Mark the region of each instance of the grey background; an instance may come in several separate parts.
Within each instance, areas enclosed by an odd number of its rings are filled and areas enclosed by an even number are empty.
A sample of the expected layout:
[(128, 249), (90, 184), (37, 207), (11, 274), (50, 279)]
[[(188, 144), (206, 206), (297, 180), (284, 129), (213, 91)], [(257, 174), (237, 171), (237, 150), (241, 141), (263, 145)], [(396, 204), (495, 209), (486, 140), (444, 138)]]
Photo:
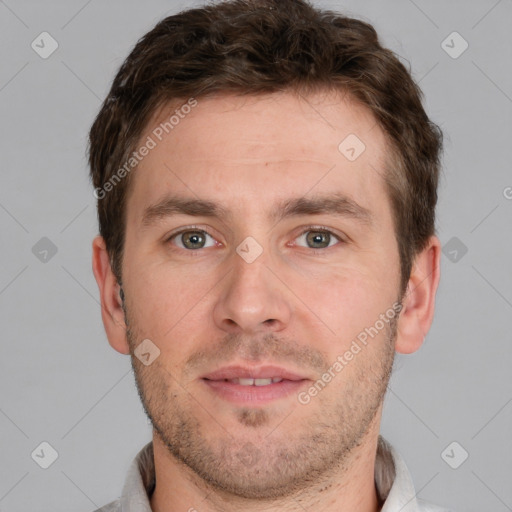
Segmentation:
[[(0, 385), (0, 511), (89, 511), (119, 496), (125, 472), (134, 455), (150, 438), (150, 430), (135, 390), (128, 357), (117, 354), (108, 345), (101, 321), (98, 292), (91, 268), (91, 241), (97, 231), (95, 205), (85, 159), (86, 134), (115, 73), (138, 38), (160, 19), (193, 3), (164, 1), (0, 1), (0, 116), (1, 164), (0, 211), (0, 318), (2, 331)], [(444, 129), (446, 146), (438, 212), (438, 234), (445, 247), (435, 321), (422, 349), (414, 355), (399, 357), (385, 405), (382, 433), (400, 450), (410, 468), (419, 496), (460, 511), (512, 511), (512, 400), (510, 320), (512, 316), (512, 199), (512, 143), (512, 71), (512, 0), (448, 1), (404, 0), (359, 2), (354, 0), (315, 2), (373, 22), (385, 43), (408, 61), (425, 94), (428, 113)], [(30, 44), (43, 30), (49, 32), (60, 46), (48, 59), (41, 59)], [(48, 469), (41, 469), (30, 455), (44, 440), (54, 447), (59, 457)], [(440, 454), (455, 440), (470, 454), (458, 469), (451, 469)], [(469, 48), (455, 60), (440, 45), (455, 30), (469, 43)], [(41, 260), (48, 243), (46, 236), (58, 249)], [(458, 447), (450, 454), (456, 462), (462, 452)], [(461, 40), (449, 41), (456, 51)]]

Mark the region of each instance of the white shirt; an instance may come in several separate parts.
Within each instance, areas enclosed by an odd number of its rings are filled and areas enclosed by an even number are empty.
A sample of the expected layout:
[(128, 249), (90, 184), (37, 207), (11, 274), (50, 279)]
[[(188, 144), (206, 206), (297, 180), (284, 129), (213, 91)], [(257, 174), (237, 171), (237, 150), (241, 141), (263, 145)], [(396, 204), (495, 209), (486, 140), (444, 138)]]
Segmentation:
[[(382, 500), (385, 500), (380, 512), (450, 512), (448, 509), (417, 499), (411, 476), (401, 456), (389, 443), (379, 436), (378, 448), (375, 465), (375, 482), (377, 491)], [(152, 512), (149, 499), (155, 485), (155, 472), (152, 441), (140, 451), (132, 463), (127, 473), (121, 497), (94, 512)]]

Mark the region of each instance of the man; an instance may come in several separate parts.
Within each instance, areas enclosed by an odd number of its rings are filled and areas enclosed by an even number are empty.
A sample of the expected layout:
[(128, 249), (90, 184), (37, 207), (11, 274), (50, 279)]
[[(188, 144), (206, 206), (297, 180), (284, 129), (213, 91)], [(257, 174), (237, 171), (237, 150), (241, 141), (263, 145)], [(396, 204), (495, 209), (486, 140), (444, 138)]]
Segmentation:
[(395, 352), (410, 353), (419, 349), (432, 321), (439, 274), (440, 245), (434, 227), (441, 134), (422, 109), (419, 90), (394, 54), (380, 45), (373, 27), (360, 21), (317, 9), (301, 0), (236, 0), (194, 9), (166, 18), (140, 40), (122, 66), (90, 132), (90, 167), (98, 204), (100, 235), (93, 241), (93, 269), (100, 290), (103, 320), (110, 345), (122, 354), (130, 354), (140, 396), (153, 428), (153, 440), (140, 453), (129, 471), (121, 497), (100, 511), (330, 511), (387, 512), (439, 511), (444, 509), (418, 501), (404, 461), (379, 435), (382, 406)]

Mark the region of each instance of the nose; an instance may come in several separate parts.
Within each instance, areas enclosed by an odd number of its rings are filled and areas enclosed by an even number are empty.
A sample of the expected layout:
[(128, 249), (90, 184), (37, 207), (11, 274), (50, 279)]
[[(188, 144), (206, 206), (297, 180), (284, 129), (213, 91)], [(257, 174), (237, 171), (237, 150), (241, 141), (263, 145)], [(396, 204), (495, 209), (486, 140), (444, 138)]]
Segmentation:
[(283, 283), (275, 276), (276, 270), (268, 268), (269, 262), (264, 253), (251, 263), (247, 263), (242, 257), (235, 253), (232, 258), (232, 267), (227, 277), (222, 282), (222, 287), (213, 311), (215, 324), (221, 329), (230, 333), (243, 333), (248, 334), (278, 332), (284, 329), (289, 323), (291, 315), (291, 306), (288, 301), (290, 296), (285, 293)]

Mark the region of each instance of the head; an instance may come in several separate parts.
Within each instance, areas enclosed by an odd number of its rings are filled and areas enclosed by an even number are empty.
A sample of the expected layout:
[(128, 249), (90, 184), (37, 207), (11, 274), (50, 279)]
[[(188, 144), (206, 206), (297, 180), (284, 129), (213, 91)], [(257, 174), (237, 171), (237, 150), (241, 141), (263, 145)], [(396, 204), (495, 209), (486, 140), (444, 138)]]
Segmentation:
[[(131, 354), (139, 392), (156, 433), (172, 455), (205, 482), (243, 497), (282, 497), (345, 463), (368, 435), (375, 434), (395, 351), (409, 353), (418, 349), (431, 324), (439, 272), (439, 246), (434, 227), (441, 142), (440, 130), (429, 120), (421, 104), (421, 92), (397, 57), (382, 46), (370, 24), (297, 1), (237, 1), (193, 9), (165, 19), (139, 41), (120, 69), (90, 131), (89, 163), (98, 204), (100, 236), (95, 239), (93, 267), (102, 296), (103, 318), (110, 344), (118, 351)], [(252, 405), (228, 399), (205, 378), (225, 365), (252, 367), (277, 364), (300, 378), (285, 396)], [(136, 352), (146, 338), (157, 356), (145, 365)]]

